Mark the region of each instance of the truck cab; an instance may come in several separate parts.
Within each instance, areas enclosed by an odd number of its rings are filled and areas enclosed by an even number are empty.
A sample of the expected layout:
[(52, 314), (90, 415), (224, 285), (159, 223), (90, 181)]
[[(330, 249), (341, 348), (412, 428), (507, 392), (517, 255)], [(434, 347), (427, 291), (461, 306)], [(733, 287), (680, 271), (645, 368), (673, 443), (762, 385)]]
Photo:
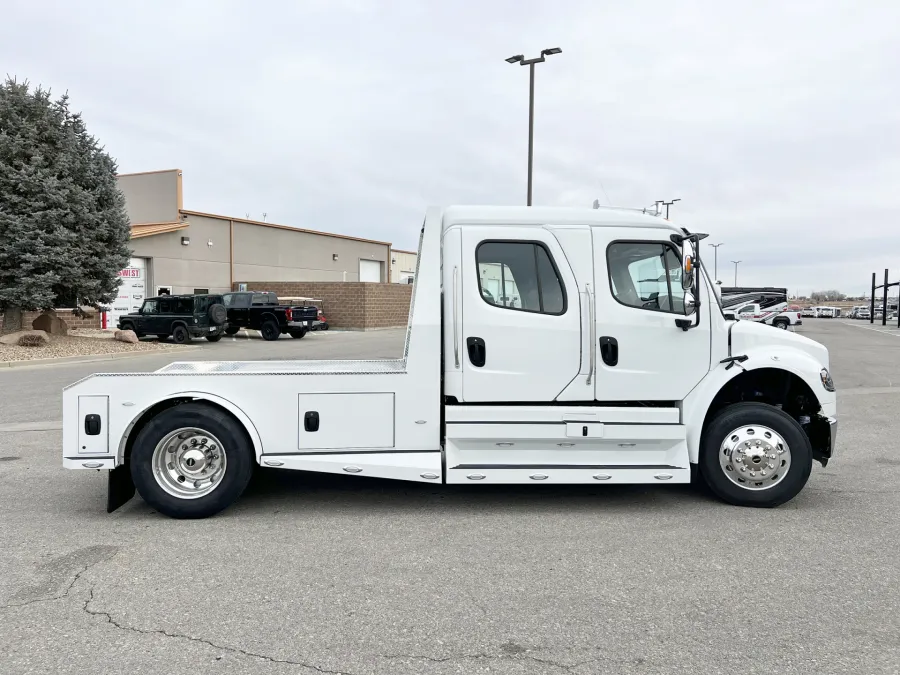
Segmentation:
[(109, 470), (110, 506), (117, 507), (137, 488), (146, 501), (170, 517), (203, 517), (223, 509), (239, 497), (255, 465), (436, 483), (678, 484), (702, 478), (722, 500), (738, 505), (775, 506), (794, 497), (807, 481), (814, 461), (829, 462), (836, 433), (836, 400), (825, 347), (811, 340), (750, 322), (728, 320), (698, 256), (700, 236), (640, 210), (479, 207), (430, 208), (423, 224), (405, 348), (400, 359), (372, 361), (296, 361), (173, 363), (157, 372), (92, 376), (64, 391), (64, 466)]

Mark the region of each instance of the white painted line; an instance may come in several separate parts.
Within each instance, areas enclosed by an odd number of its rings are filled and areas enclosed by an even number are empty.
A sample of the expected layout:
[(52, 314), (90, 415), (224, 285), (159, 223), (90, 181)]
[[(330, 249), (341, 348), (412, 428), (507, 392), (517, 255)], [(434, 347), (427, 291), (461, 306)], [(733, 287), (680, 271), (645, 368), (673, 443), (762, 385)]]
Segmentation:
[(896, 329), (886, 330), (867, 326), (863, 326), (848, 322), (841, 322), (845, 325), (853, 326), (859, 328), (890, 335), (897, 337), (900, 337), (900, 329)]

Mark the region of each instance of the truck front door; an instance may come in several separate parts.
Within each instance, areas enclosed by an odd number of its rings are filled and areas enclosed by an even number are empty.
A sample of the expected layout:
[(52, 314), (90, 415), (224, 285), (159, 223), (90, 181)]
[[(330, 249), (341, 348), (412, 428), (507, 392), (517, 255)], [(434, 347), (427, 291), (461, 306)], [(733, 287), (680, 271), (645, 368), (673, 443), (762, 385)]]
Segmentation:
[(684, 293), (681, 284), (681, 251), (671, 242), (672, 231), (667, 229), (654, 230), (623, 228), (596, 228), (593, 236), (596, 292), (597, 375), (595, 381), (595, 398), (600, 401), (681, 401), (700, 381), (710, 369), (710, 303), (714, 302), (702, 274), (700, 284), (702, 306), (699, 326), (686, 331), (676, 325), (676, 319), (684, 319)]
[(555, 400), (578, 374), (581, 366), (582, 323), (579, 291), (572, 270), (556, 237), (546, 228), (531, 227), (470, 225), (462, 227), (459, 291), (461, 306), (461, 342), (458, 351), (462, 369), (462, 394), (465, 402), (547, 402)]

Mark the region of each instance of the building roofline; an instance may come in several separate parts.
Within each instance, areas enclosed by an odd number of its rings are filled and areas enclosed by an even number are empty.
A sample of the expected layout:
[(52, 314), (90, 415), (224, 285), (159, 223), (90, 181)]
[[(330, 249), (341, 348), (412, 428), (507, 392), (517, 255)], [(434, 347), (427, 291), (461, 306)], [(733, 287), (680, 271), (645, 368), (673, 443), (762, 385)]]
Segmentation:
[(412, 251), (400, 249), (396, 249), (392, 248), (392, 252), (394, 252), (406, 254), (417, 255), (417, 251)]
[(140, 238), (177, 231), (188, 227), (190, 223), (183, 222), (172, 222), (150, 223), (131, 224), (131, 232), (130, 239)]
[(347, 235), (326, 232), (294, 227), (267, 222), (235, 217), (231, 217), (222, 215), (184, 209), (180, 209), (180, 213), (188, 216), (192, 215), (239, 223), (249, 224), (291, 231), (350, 240), (387, 246), (391, 248), (391, 243), (383, 241), (369, 239)]
[(134, 176), (156, 174), (176, 172), (181, 173), (183, 172), (179, 169), (175, 168), (176, 169), (169, 169), (149, 171), (140, 172), (124, 173), (118, 173), (115, 177), (121, 177)]

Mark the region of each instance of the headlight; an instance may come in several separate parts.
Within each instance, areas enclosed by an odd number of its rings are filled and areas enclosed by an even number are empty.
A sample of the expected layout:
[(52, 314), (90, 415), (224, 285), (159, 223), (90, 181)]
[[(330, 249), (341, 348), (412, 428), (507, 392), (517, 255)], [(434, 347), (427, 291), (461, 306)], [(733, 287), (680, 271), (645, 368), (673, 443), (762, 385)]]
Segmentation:
[(823, 386), (827, 391), (831, 392), (835, 392), (835, 386), (832, 378), (827, 368), (823, 368), (820, 372), (820, 376)]

